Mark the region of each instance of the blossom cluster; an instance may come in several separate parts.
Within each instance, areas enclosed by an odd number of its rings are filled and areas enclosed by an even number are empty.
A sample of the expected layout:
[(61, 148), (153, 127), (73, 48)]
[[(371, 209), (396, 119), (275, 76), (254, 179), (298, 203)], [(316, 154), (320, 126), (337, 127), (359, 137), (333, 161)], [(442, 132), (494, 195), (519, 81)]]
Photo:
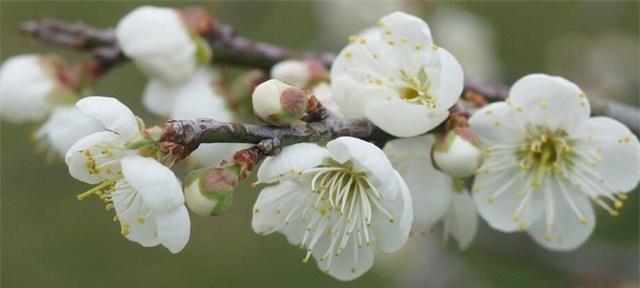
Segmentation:
[[(616, 217), (624, 201), (640, 180), (640, 143), (632, 131), (612, 118), (592, 117), (588, 97), (577, 85), (561, 77), (539, 74), (526, 75), (512, 85), (507, 99), (480, 107), (470, 118), (450, 111), (460, 100), (464, 85), (464, 70), (453, 55), (435, 43), (428, 25), (422, 19), (398, 11), (381, 18), (374, 26), (348, 38), (350, 43), (339, 53), (329, 70), (316, 59), (290, 59), (272, 66), (269, 79), (247, 89), (255, 119), (274, 129), (296, 128), (325, 118), (366, 119), (394, 139), (381, 144), (350, 136), (312, 143), (295, 143), (265, 157), (257, 172), (257, 183), (262, 188), (253, 207), (252, 229), (258, 234), (282, 233), (290, 243), (305, 250), (303, 263), (313, 258), (322, 271), (340, 280), (354, 280), (373, 266), (376, 250), (390, 253), (400, 250), (412, 235), (425, 234), (441, 226), (444, 239), (453, 238), (461, 250), (470, 247), (482, 219), (499, 232), (526, 231), (538, 244), (550, 250), (569, 251), (578, 248), (591, 236), (596, 223), (594, 204)], [(119, 101), (112, 97), (89, 96), (64, 84), (59, 61), (49, 56), (23, 55), (6, 60), (0, 71), (0, 118), (16, 123), (38, 121), (50, 116), (35, 135), (65, 159), (71, 177), (96, 186), (78, 195), (79, 200), (95, 195), (114, 215), (123, 236), (146, 247), (160, 245), (177, 254), (188, 242), (191, 229), (187, 205), (196, 215), (221, 215), (231, 206), (234, 186), (251, 172), (231, 160), (234, 152), (254, 146), (246, 143), (202, 143), (191, 155), (192, 162), (204, 168), (191, 173), (182, 184), (170, 168), (177, 161), (171, 150), (161, 145), (157, 130), (145, 129), (143, 121)], [(115, 31), (122, 50), (149, 79), (141, 99), (146, 109), (160, 117), (188, 120), (208, 118), (229, 123), (235, 119), (226, 88), (215, 69), (208, 66), (213, 54), (201, 35), (184, 22), (185, 16), (175, 9), (143, 6), (123, 17)], [(310, 117), (323, 110), (321, 117)]]

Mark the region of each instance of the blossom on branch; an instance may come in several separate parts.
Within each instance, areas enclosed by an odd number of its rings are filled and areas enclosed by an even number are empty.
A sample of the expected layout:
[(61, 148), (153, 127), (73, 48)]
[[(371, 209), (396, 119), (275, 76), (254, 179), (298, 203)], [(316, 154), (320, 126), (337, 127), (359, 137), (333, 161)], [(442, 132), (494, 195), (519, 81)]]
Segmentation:
[[(93, 96), (82, 99), (76, 104), (79, 110), (100, 122), (108, 131), (97, 132), (81, 139), (70, 148), (65, 159), (71, 175), (78, 180), (91, 184), (98, 184), (93, 188), (77, 196), (80, 200), (94, 194), (105, 202), (105, 210), (115, 209), (116, 215), (113, 220), (120, 222), (122, 235), (146, 247), (162, 244), (173, 253), (181, 251), (188, 241), (190, 232), (190, 220), (184, 204), (184, 198), (180, 183), (171, 170), (149, 156), (155, 156), (154, 147), (132, 142), (140, 133), (139, 121), (127, 107), (113, 98)], [(138, 145), (139, 149), (128, 149), (133, 145)]]
[(125, 16), (117, 25), (116, 32), (118, 43), (126, 56), (130, 57), (136, 64), (148, 77), (167, 83), (178, 83), (187, 80), (195, 71), (198, 63), (208, 63), (211, 54), (203, 39), (194, 32), (190, 31), (177, 10), (170, 8), (144, 6), (134, 10)]
[(378, 23), (378, 27), (370, 29), (361, 35), (350, 37), (351, 43), (340, 52), (331, 69), (332, 92), (343, 114), (350, 118), (367, 118), (386, 132), (399, 137), (410, 137), (425, 133), (443, 122), (449, 114), (448, 110), (459, 98), (463, 88), (463, 74), (460, 65), (450, 53), (434, 44), (429, 28), (421, 19), (401, 12), (396, 12), (382, 18)]
[(279, 155), (266, 158), (258, 171), (258, 183), (274, 184), (262, 190), (254, 206), (252, 226), (256, 233), (263, 234), (279, 232), (285, 235), (291, 244), (298, 245), (307, 251), (304, 263), (313, 255), (320, 269), (339, 280), (353, 280), (369, 270), (373, 264), (376, 245), (388, 253), (396, 251), (406, 244), (413, 217), (411, 197), (404, 181), (394, 169), (382, 151), (373, 144), (352, 137), (342, 137), (329, 142), (326, 148), (310, 143), (295, 144), (284, 148)]
[(44, 119), (50, 112), (55, 102), (55, 93), (58, 85), (56, 71), (52, 64), (53, 60), (45, 57), (33, 54), (27, 54), (12, 57), (5, 61), (0, 69), (0, 117), (5, 120), (15, 123), (22, 123), (32, 121), (38, 121)]
[(420, 234), (426, 234), (436, 225), (441, 222), (443, 226), (443, 237), (445, 241), (451, 236), (456, 240), (460, 249), (465, 249), (470, 245), (476, 234), (478, 222), (478, 215), (472, 199), (462, 180), (439, 171), (433, 166), (430, 153), (435, 142), (435, 137), (430, 134), (416, 137), (392, 140), (385, 145), (384, 151), (394, 166), (406, 181), (412, 196), (414, 216), (413, 233)]
[(532, 74), (522, 78), (513, 85), (506, 101), (490, 104), (473, 115), (470, 120), (470, 125), (480, 138), (485, 150), (485, 163), (478, 169), (473, 187), (474, 200), (482, 217), (494, 228), (501, 231), (510, 232), (526, 230), (540, 245), (550, 250), (566, 251), (576, 249), (586, 241), (593, 231), (596, 219), (591, 202), (603, 208), (613, 216), (617, 216), (628, 191), (636, 187), (640, 178), (640, 147), (637, 137), (624, 125), (612, 119), (604, 117), (590, 117), (590, 106), (586, 95), (579, 87), (563, 78), (539, 74)]

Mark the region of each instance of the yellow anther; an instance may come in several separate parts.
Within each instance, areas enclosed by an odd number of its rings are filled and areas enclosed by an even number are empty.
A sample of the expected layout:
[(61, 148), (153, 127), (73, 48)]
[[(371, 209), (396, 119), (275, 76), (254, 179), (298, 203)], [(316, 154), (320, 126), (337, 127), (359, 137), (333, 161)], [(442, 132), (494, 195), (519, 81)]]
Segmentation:
[(259, 213), (261, 211), (257, 208), (255, 208), (254, 211), (255, 214)]
[(387, 35), (391, 35), (393, 32), (393, 31), (389, 29), (385, 29), (384, 33)]
[(617, 201), (614, 201), (614, 207), (619, 209), (620, 208), (624, 207), (623, 206), (623, 202), (619, 200), (615, 200)]
[(137, 223), (140, 224), (144, 224), (146, 220), (144, 216), (138, 216), (136, 219)]
[(432, 44), (432, 48), (433, 50), (437, 50), (439, 48), (436, 44)]
[(357, 39), (358, 38), (354, 35), (352, 35), (348, 37), (348, 42), (351, 43), (355, 42)]
[(114, 207), (115, 206), (111, 203), (109, 203), (105, 205), (105, 210), (108, 211), (113, 209)]
[(390, 40), (386, 42), (388, 43), (387, 44), (391, 46), (395, 45), (395, 42), (391, 40)]
[(488, 202), (491, 203), (495, 203), (495, 196), (492, 195), (488, 198)]
[(360, 41), (360, 43), (364, 45), (365, 44), (367, 44), (367, 40), (365, 38), (361, 38)]
[(422, 45), (418, 44), (417, 44), (414, 46), (415, 50), (421, 50), (422, 49)]
[(518, 222), (518, 227), (516, 228), (520, 231), (524, 231), (526, 228), (526, 224), (524, 222), (520, 222), (519, 224)]
[(614, 217), (618, 216), (619, 214), (619, 212), (614, 210), (610, 210), (612, 211), (609, 211), (610, 215)]
[(407, 37), (403, 37), (402, 36), (401, 41), (406, 44), (407, 43), (409, 43), (409, 39)]
[(543, 100), (543, 101), (540, 102), (540, 107), (544, 109), (548, 108), (548, 102)]
[(512, 215), (512, 219), (515, 221), (517, 221), (519, 219), (519, 215), (517, 213), (513, 213)]
[(356, 268), (351, 268), (351, 271), (352, 273), (356, 273), (357, 269), (356, 271)]
[(375, 53), (372, 54), (372, 55), (374, 59), (378, 59), (379, 58), (379, 54)]
[(545, 236), (545, 240), (547, 241), (551, 241), (552, 239), (552, 235), (549, 233), (548, 232)]
[(345, 54), (345, 58), (347, 59), (351, 59), (353, 56), (354, 55), (350, 52), (346, 52)]
[(588, 220), (586, 218), (582, 217), (580, 220), (580, 223), (584, 225), (588, 223)]

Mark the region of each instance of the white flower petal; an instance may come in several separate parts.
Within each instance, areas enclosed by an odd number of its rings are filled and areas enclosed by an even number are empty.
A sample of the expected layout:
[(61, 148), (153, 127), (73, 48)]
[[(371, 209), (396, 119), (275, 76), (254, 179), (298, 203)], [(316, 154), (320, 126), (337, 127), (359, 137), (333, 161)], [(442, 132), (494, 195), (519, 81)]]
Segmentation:
[[(331, 87), (334, 98), (342, 114), (346, 117), (356, 119), (365, 117), (367, 107), (379, 101), (393, 97), (398, 93), (388, 88), (360, 83), (348, 76), (337, 76), (332, 78)], [(332, 71), (333, 71), (338, 68), (333, 68)]]
[(181, 86), (174, 84), (168, 84), (159, 80), (152, 79), (148, 81), (142, 96), (142, 101), (145, 108), (152, 113), (158, 116), (166, 117), (169, 116), (174, 105), (174, 100)]
[(590, 108), (589, 103), (584, 94), (579, 87), (564, 78), (540, 74), (530, 74), (516, 81), (510, 89), (509, 96), (514, 107), (523, 109), (523, 113), (532, 124), (537, 124), (544, 125), (550, 130), (560, 129), (572, 135), (580, 135), (590, 114)]
[(313, 87), (312, 91), (313, 95), (317, 98), (324, 108), (328, 110), (332, 115), (339, 117), (343, 116), (341, 112), (340, 113), (340, 108), (335, 100), (332, 95), (331, 86), (324, 82), (320, 83)]
[(385, 147), (384, 150), (394, 166), (402, 176), (409, 188), (413, 202), (413, 209), (414, 217), (413, 226), (415, 230), (423, 231), (427, 231), (435, 224), (440, 221), (443, 215), (449, 210), (453, 189), (452, 178), (434, 168), (430, 159), (429, 152), (435, 140), (432, 135), (425, 135), (412, 138), (399, 139), (388, 142)]
[(390, 253), (397, 251), (405, 245), (411, 230), (414, 216), (413, 211), (414, 207), (412, 203), (412, 198), (409, 189), (402, 178), (399, 173), (395, 172), (397, 181), (400, 185), (400, 192), (396, 198), (392, 200), (384, 201), (381, 205), (394, 219), (390, 219), (378, 209), (375, 209), (373, 213), (372, 227), (375, 232), (375, 239), (383, 251)]
[(148, 76), (169, 83), (178, 83), (185, 80), (192, 75), (196, 68), (196, 61), (195, 57), (196, 47), (180, 17), (175, 9), (149, 6), (144, 6), (134, 10), (125, 16), (118, 24), (116, 28), (116, 34), (119, 44), (127, 56), (133, 58), (138, 67)]
[[(310, 187), (304, 187), (297, 182), (285, 180), (278, 184), (264, 188), (260, 193), (254, 206), (252, 222), (253, 231), (259, 234), (269, 234), (277, 231), (281, 231), (286, 235), (292, 234), (290, 240), (291, 244), (298, 245), (301, 241), (302, 232), (307, 228), (303, 227), (298, 227), (300, 218), (295, 215), (289, 217), (291, 223), (286, 223), (285, 220), (295, 208), (306, 204), (307, 196), (305, 193), (311, 194)], [(294, 226), (301, 229), (288, 229), (284, 232), (284, 227), (289, 225)], [(293, 233), (299, 233), (299, 237), (293, 237)]]
[(640, 145), (637, 138), (628, 128), (618, 121), (605, 117), (595, 117), (588, 120), (587, 127), (587, 135), (592, 139), (587, 141), (595, 143), (593, 149), (601, 148), (601, 154), (603, 161), (595, 166), (595, 170), (604, 178), (606, 184), (619, 192), (626, 192), (635, 188), (640, 180)]
[(43, 139), (50, 144), (54, 151), (59, 155), (64, 156), (71, 147), (80, 139), (91, 134), (101, 131), (106, 129), (101, 123), (81, 112), (75, 107), (60, 106), (55, 109), (45, 124), (40, 128), (36, 134), (36, 138)]
[(194, 120), (200, 118), (211, 118), (220, 121), (230, 121), (234, 118), (232, 112), (226, 107), (226, 103), (224, 97), (215, 92), (212, 83), (216, 77), (215, 73), (210, 69), (198, 69), (197, 72), (187, 84), (182, 85), (176, 96), (174, 104), (171, 113), (172, 119), (185, 119)]
[(181, 205), (176, 209), (167, 213), (161, 213), (155, 214), (155, 220), (157, 224), (157, 232), (158, 238), (161, 244), (174, 254), (180, 252), (186, 245), (190, 237), (190, 221), (188, 212), (185, 206)]
[(276, 156), (267, 157), (263, 162), (257, 172), (257, 178), (259, 182), (266, 183), (274, 182), (287, 175), (301, 173), (307, 170), (315, 167), (321, 164), (328, 155), (330, 153), (324, 148), (312, 143), (300, 143), (284, 147), (280, 153)]
[(157, 246), (160, 242), (156, 234), (156, 222), (153, 214), (143, 201), (142, 197), (130, 184), (125, 181), (118, 181), (115, 187), (115, 191), (111, 194), (114, 207), (121, 226), (121, 233), (129, 240), (136, 242), (145, 247)]
[[(396, 38), (400, 39), (405, 36), (412, 43), (415, 41), (428, 47), (433, 43), (430, 29), (426, 23), (420, 18), (401, 12), (394, 12), (380, 19), (379, 24), (385, 35), (398, 37)], [(390, 30), (391, 33), (387, 33), (386, 29)]]
[(66, 154), (65, 160), (71, 176), (81, 181), (91, 184), (97, 184), (111, 178), (115, 177), (120, 170), (120, 159), (124, 153), (124, 145), (120, 136), (108, 131), (104, 131), (89, 135), (81, 139), (72, 146)]
[[(544, 208), (539, 189), (534, 190), (526, 174), (519, 172), (517, 165), (511, 168), (507, 168), (505, 172), (495, 172), (476, 176), (473, 187), (473, 197), (479, 213), (490, 226), (497, 230), (505, 232), (511, 232), (524, 229), (536, 221), (544, 213)], [(516, 216), (515, 214), (524, 199), (526, 204)]]
[(52, 99), (50, 99), (56, 84), (53, 77), (49, 75), (43, 66), (42, 57), (34, 54), (27, 54), (12, 57), (6, 60), (0, 68), (0, 117), (8, 121), (16, 123), (21, 123), (29, 121), (38, 121), (45, 117), (51, 110)]
[(456, 103), (460, 97), (464, 86), (464, 74), (462, 68), (454, 56), (452, 55), (446, 50), (442, 48), (437, 48), (434, 52), (434, 60), (432, 65), (426, 69), (429, 79), (435, 79), (431, 82), (431, 86), (429, 90), (430, 94), (437, 99), (437, 108), (440, 110), (448, 109)]
[(373, 144), (357, 138), (349, 137), (340, 137), (327, 143), (327, 148), (332, 158), (341, 164), (350, 161), (354, 164), (355, 170), (367, 173), (375, 186), (376, 186), (384, 199), (395, 199), (400, 187), (395, 175), (390, 171), (394, 171), (393, 167), (383, 151)]
[(424, 105), (418, 104), (414, 104), (395, 98), (384, 101), (380, 101), (372, 105), (367, 109), (366, 114), (367, 118), (384, 131), (398, 137), (410, 137), (419, 135), (425, 133), (434, 128), (444, 121), (450, 113), (446, 110), (441, 110), (431, 109)]
[(324, 254), (330, 243), (330, 237), (323, 237), (313, 249), (313, 254), (319, 268), (326, 273), (335, 278), (342, 281), (349, 281), (359, 277), (366, 272), (373, 266), (375, 249), (371, 246), (366, 246), (358, 247), (357, 242), (352, 236), (343, 252), (339, 256), (331, 255), (331, 260), (327, 259), (319, 260)]
[(473, 200), (466, 190), (459, 193), (452, 193), (453, 197), (450, 209), (444, 217), (444, 222), (445, 230), (457, 241), (459, 249), (462, 250), (466, 249), (471, 243), (477, 233), (478, 219), (478, 214)]
[(123, 175), (127, 181), (141, 194), (145, 204), (155, 213), (168, 213), (183, 205), (184, 201), (181, 185), (176, 177), (171, 170), (154, 159), (145, 157), (135, 154), (131, 154), (122, 158), (121, 162)]
[(516, 113), (520, 113), (505, 102), (498, 102), (487, 105), (475, 113), (469, 120), (470, 127), (481, 140), (482, 144), (485, 146), (501, 145), (508, 144), (519, 145), (526, 135), (524, 124)]
[(76, 105), (80, 111), (97, 120), (108, 129), (121, 135), (124, 139), (128, 139), (138, 134), (139, 130), (137, 120), (136, 118), (129, 108), (116, 99), (115, 98), (98, 96), (90, 96), (82, 99), (77, 102)]
[[(548, 194), (554, 199), (554, 216), (555, 220), (551, 229), (551, 235), (547, 235), (549, 230), (546, 222), (545, 217), (541, 217), (528, 229), (528, 233), (535, 239), (538, 244), (550, 250), (557, 251), (570, 251), (576, 249), (585, 242), (592, 233), (594, 229), (596, 220), (592, 205), (587, 197), (564, 184), (560, 184), (565, 186), (570, 199), (583, 216), (586, 221), (581, 222), (581, 218), (577, 216), (574, 210), (566, 199), (559, 191), (552, 191)], [(550, 214), (550, 211), (545, 212)]]

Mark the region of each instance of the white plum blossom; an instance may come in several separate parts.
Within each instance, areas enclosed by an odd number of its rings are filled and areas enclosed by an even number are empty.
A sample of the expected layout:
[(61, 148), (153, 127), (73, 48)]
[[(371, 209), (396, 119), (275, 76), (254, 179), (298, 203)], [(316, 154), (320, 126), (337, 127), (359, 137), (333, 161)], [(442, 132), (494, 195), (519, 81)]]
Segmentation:
[(137, 66), (149, 77), (167, 83), (178, 83), (187, 80), (195, 71), (198, 63), (196, 54), (198, 47), (176, 9), (150, 6), (143, 6), (134, 10), (121, 19), (116, 28), (116, 34), (119, 44), (125, 55), (133, 59)]
[(444, 121), (449, 114), (448, 109), (458, 101), (463, 88), (463, 72), (457, 60), (446, 50), (434, 44), (428, 25), (419, 18), (400, 12), (396, 12), (382, 18), (376, 27), (359, 36), (350, 37), (351, 43), (340, 52), (331, 69), (332, 93), (344, 116), (351, 118), (367, 118), (386, 132), (399, 137), (410, 137), (425, 133)]
[(637, 137), (624, 125), (612, 119), (604, 117), (590, 117), (590, 106), (585, 93), (576, 85), (563, 78), (540, 74), (532, 74), (522, 78), (513, 85), (506, 101), (487, 105), (472, 116), (469, 125), (480, 138), (485, 150), (485, 162), (477, 172), (473, 189), (474, 199), (481, 216), (495, 229), (507, 232), (524, 230), (542, 246), (550, 250), (565, 251), (576, 249), (586, 241), (593, 231), (596, 219), (591, 201), (615, 216), (619, 214), (617, 209), (622, 207), (627, 192), (636, 187), (640, 178), (640, 147)]
[(413, 218), (411, 196), (404, 182), (381, 150), (372, 144), (356, 138), (341, 137), (329, 142), (325, 148), (311, 143), (301, 143), (285, 147), (279, 155), (265, 159), (257, 174), (259, 183), (274, 184), (262, 190), (255, 204), (252, 226), (256, 233), (263, 234), (279, 232), (285, 235), (291, 244), (298, 245), (307, 251), (304, 264), (312, 254), (320, 269), (332, 276), (343, 281), (356, 279), (373, 266), (375, 246), (388, 253), (396, 251), (406, 243)]
[(55, 107), (49, 118), (37, 131), (35, 137), (43, 149), (50, 149), (52, 155), (64, 157), (67, 152), (77, 141), (86, 136), (103, 130), (105, 129), (99, 121), (83, 113), (74, 106), (61, 106)]
[(127, 107), (114, 98), (92, 96), (82, 99), (76, 105), (79, 110), (98, 121), (108, 130), (95, 133), (82, 138), (69, 149), (65, 159), (71, 175), (78, 180), (91, 184), (98, 184), (93, 188), (77, 196), (80, 200), (94, 194), (105, 202), (106, 210), (115, 209), (116, 215), (113, 221), (120, 221), (121, 235), (146, 247), (162, 244), (173, 253), (181, 251), (187, 243), (190, 233), (190, 222), (180, 183), (171, 170), (152, 158), (145, 157), (136, 150), (127, 149), (128, 142), (140, 134), (139, 121)]
[(15, 123), (22, 123), (32, 121), (39, 121), (46, 117), (50, 112), (54, 103), (53, 95), (57, 86), (53, 69), (49, 68), (45, 57), (33, 54), (27, 54), (12, 57), (5, 61), (0, 69), (0, 118)]
[(443, 237), (445, 241), (451, 236), (456, 240), (460, 249), (466, 249), (471, 243), (477, 231), (478, 221), (478, 215), (473, 201), (462, 180), (439, 171), (433, 167), (430, 153), (435, 140), (431, 134), (416, 137), (392, 140), (385, 145), (384, 150), (393, 165), (405, 180), (410, 191), (413, 201), (414, 220), (413, 229), (413, 234), (427, 234), (438, 222), (443, 224)]
[[(202, 68), (185, 84), (179, 86), (174, 95), (170, 115), (171, 119), (190, 120), (195, 120), (199, 118), (210, 118), (215, 120), (228, 122), (233, 120), (233, 113), (226, 106), (225, 98), (214, 90), (213, 83), (217, 76), (212, 69)], [(248, 147), (251, 145), (236, 143), (209, 143), (207, 144), (202, 144), (191, 154), (189, 159), (195, 160), (196, 164), (200, 166), (205, 166), (216, 165), (237, 151)]]

